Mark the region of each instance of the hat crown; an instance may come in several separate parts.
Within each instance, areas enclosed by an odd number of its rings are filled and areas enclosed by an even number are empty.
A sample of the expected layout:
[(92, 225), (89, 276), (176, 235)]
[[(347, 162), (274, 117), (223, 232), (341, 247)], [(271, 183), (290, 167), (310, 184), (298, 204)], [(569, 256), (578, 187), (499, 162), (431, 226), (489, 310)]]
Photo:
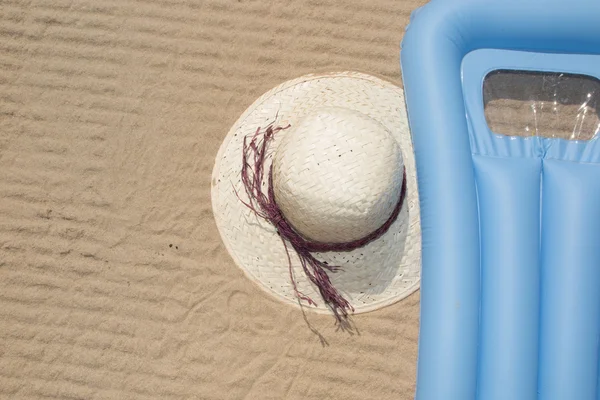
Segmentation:
[(328, 108), (304, 116), (287, 131), (281, 133), (282, 139), (273, 157), (273, 188), (276, 201), (286, 218), (298, 233), (310, 240), (327, 243), (342, 243), (355, 241), (367, 236), (379, 228), (389, 219), (399, 200), (403, 177), (403, 160), (401, 150), (396, 140), (382, 124), (364, 114), (346, 109)]

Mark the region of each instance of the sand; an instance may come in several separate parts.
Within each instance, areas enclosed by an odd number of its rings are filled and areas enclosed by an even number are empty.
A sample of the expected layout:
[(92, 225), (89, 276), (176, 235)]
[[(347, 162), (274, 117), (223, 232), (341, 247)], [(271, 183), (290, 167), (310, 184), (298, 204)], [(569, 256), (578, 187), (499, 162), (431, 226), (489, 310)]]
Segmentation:
[(393, 306), (354, 318), (358, 333), (337, 332), (330, 317), (307, 313), (308, 320), (328, 340), (325, 346), (307, 326), (301, 312), (270, 297), (246, 279), (227, 254), (216, 229), (210, 203), (210, 175), (219, 145), (236, 119), (259, 95), (284, 81), (309, 73), (351, 70), (371, 74), (400, 85), (399, 46), (410, 12), (424, 1), (372, 0), (293, 1), (203, 0), (1, 0), (0, 15), (0, 399), (361, 399), (413, 399), (417, 356), (419, 293)]

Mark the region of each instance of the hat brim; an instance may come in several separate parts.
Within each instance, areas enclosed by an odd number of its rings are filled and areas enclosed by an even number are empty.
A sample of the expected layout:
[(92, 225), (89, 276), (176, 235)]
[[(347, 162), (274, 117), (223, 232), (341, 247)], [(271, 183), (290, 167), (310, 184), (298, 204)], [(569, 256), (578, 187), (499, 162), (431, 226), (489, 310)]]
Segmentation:
[[(363, 247), (349, 252), (315, 254), (317, 258), (342, 267), (341, 271), (329, 274), (332, 282), (358, 313), (369, 312), (397, 302), (416, 291), (420, 285), (421, 241), (419, 206), (414, 156), (402, 89), (375, 77), (353, 72), (345, 72), (325, 75), (308, 75), (283, 83), (263, 95), (250, 106), (232, 127), (219, 150), (213, 171), (211, 192), (213, 211), (218, 229), (225, 246), (235, 262), (253, 282), (282, 301), (296, 306), (300, 305), (292, 284), (286, 251), (274, 227), (256, 216), (241, 202), (236, 193), (244, 196), (241, 177), (243, 138), (272, 123), (283, 126), (292, 124), (307, 113), (326, 107), (342, 107), (363, 113), (384, 125), (400, 145), (407, 175), (407, 197), (397, 220), (383, 236)], [(315, 288), (305, 276), (296, 255), (292, 251), (292, 269), (299, 291), (315, 300), (316, 305), (301, 304), (305, 308), (324, 313), (329, 311)], [(272, 149), (278, 145), (275, 138)], [(277, 135), (285, 135), (285, 130)]]

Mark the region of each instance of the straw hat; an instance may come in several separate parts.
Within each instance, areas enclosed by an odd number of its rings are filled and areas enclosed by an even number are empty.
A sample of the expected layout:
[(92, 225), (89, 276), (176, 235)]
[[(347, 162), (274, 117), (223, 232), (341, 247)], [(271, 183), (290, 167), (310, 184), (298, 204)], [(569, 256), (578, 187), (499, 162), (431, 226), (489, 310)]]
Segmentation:
[[(262, 186), (266, 197), (269, 186), (284, 219), (298, 236), (311, 242), (335, 244), (359, 241), (387, 223), (384, 233), (357, 248), (341, 251), (314, 252), (314, 258), (325, 265), (338, 265), (342, 270), (326, 273), (332, 284), (356, 313), (371, 311), (401, 300), (418, 289), (420, 278), (420, 236), (419, 209), (413, 152), (402, 89), (369, 75), (346, 72), (326, 75), (310, 75), (286, 82), (263, 95), (241, 116), (231, 129), (218, 152), (212, 178), (212, 200), (215, 219), (224, 244), (237, 265), (264, 290), (289, 304), (302, 305), (321, 313), (330, 310), (318, 288), (306, 275), (300, 257), (278, 233), (281, 229), (258, 215), (246, 205), (251, 201), (242, 177), (244, 146), (271, 126), (271, 142), (266, 153)], [(306, 298), (314, 299), (315, 304), (307, 302)]]

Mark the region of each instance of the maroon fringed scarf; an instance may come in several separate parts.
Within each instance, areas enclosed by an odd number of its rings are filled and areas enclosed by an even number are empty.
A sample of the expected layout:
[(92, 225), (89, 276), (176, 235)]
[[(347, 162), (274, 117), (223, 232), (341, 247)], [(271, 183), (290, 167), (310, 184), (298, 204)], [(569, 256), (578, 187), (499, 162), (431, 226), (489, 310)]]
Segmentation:
[(243, 143), (243, 155), (241, 175), (242, 182), (248, 198), (247, 202), (241, 199), (239, 195), (235, 190), (238, 199), (258, 216), (272, 224), (277, 230), (287, 253), (290, 277), (295, 293), (300, 300), (312, 305), (317, 305), (312, 299), (299, 291), (293, 273), (291, 258), (289, 252), (289, 246), (297, 253), (304, 271), (309, 280), (317, 287), (323, 300), (332, 311), (338, 323), (342, 322), (347, 319), (349, 311), (354, 311), (353, 307), (338, 291), (331, 282), (327, 271), (334, 273), (342, 269), (342, 266), (332, 266), (315, 258), (311, 252), (337, 252), (350, 251), (367, 244), (383, 235), (395, 221), (402, 207), (406, 193), (406, 171), (403, 172), (403, 181), (399, 200), (389, 219), (378, 229), (364, 238), (352, 242), (342, 243), (323, 243), (310, 241), (298, 234), (284, 216), (275, 200), (272, 178), (272, 166), (269, 171), (267, 193), (263, 192), (264, 172), (264, 164), (267, 157), (267, 150), (276, 133), (291, 126), (275, 127), (271, 123), (263, 132), (259, 126), (249, 142), (245, 136)]

